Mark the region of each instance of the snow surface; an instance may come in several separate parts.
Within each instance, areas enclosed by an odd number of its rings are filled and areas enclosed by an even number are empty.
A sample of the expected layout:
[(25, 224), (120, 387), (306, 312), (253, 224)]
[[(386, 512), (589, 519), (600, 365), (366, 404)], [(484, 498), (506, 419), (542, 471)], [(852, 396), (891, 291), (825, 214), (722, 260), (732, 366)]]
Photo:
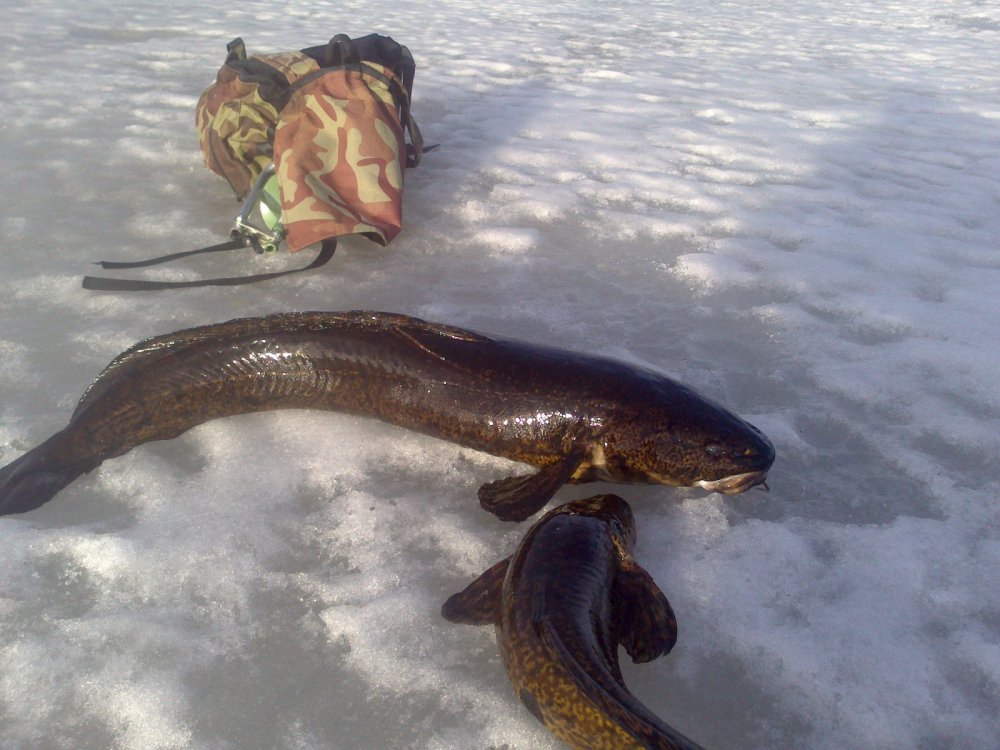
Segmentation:
[[(145, 336), (239, 316), (308, 309), (384, 309), (650, 364), (699, 388), (766, 430), (779, 451), (766, 492), (724, 498), (695, 490), (619, 487), (638, 515), (638, 557), (671, 599), (681, 627), (675, 652), (650, 664), (625, 667), (626, 682), (657, 713), (708, 748), (996, 748), (1000, 731), (1000, 517), (996, 460), (1000, 450), (1000, 341), (1000, 8), (986, 1), (575, 2), (514, 0), (489, 10), (469, 0), (227, 3), (4, 1), (0, 36), (0, 230), (0, 458), (5, 464), (62, 427), (88, 383), (116, 353)], [(527, 526), (500, 523), (477, 507), (475, 488), (518, 468), (508, 462), (363, 419), (328, 413), (287, 412), (222, 419), (108, 462), (34, 513), (0, 519), (0, 748), (53, 749), (559, 748), (510, 691), (490, 629), (451, 625), (438, 616), (441, 602), (513, 548)], [(221, 240), (238, 209), (225, 183), (203, 168), (193, 127), (194, 104), (237, 34), (255, 51), (279, 51), (376, 30), (409, 45), (418, 61), (414, 114), (436, 151), (407, 176), (405, 231), (386, 249), (352, 238), (323, 271), (253, 286), (133, 295), (86, 292), (79, 281), (97, 259), (141, 259)], [(228, 254), (148, 270), (160, 279), (253, 273), (308, 261), (284, 253), (272, 258)], [(610, 489), (602, 485), (564, 488), (560, 501)]]

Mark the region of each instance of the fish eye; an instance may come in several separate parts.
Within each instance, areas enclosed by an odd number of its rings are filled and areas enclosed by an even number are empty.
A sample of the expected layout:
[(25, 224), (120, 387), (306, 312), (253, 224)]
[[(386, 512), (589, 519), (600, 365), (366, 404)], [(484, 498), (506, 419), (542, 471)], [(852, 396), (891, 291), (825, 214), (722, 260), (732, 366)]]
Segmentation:
[(721, 455), (724, 451), (723, 446), (719, 443), (714, 441), (710, 441), (704, 444), (704, 450), (709, 456), (714, 457)]

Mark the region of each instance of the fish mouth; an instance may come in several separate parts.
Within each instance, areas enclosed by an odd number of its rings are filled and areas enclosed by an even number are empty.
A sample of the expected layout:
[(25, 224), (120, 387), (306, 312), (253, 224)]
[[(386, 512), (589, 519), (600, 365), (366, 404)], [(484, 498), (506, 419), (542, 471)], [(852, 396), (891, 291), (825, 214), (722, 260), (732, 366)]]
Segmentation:
[(765, 485), (767, 472), (762, 470), (732, 475), (716, 480), (700, 480), (694, 484), (711, 492), (717, 492), (728, 495), (741, 493), (755, 486)]

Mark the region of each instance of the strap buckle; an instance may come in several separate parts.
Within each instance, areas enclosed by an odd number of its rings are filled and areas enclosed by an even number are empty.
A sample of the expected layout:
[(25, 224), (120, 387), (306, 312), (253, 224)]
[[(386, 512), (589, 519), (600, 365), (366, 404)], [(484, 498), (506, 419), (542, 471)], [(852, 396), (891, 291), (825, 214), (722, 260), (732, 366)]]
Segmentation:
[(258, 253), (273, 253), (277, 251), (280, 243), (285, 237), (285, 231), (281, 221), (280, 196), (275, 167), (272, 163), (261, 172), (243, 203), (243, 207), (230, 232), (230, 236), (235, 240), (241, 240)]

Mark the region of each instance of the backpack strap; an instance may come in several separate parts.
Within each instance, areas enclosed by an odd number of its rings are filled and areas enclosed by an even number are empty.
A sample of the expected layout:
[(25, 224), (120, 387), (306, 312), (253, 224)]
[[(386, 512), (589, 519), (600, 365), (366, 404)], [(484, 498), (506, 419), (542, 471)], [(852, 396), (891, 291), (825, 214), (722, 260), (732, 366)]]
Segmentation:
[(131, 269), (151, 266), (194, 255), (241, 248), (248, 246), (244, 238), (234, 238), (225, 242), (197, 249), (170, 254), (146, 260), (130, 262), (100, 261), (95, 264), (104, 269)]
[[(336, 248), (336, 238), (330, 238), (322, 242), (320, 250), (316, 258), (305, 267), (239, 277), (226, 277), (173, 282), (163, 281), (119, 279), (103, 277), (84, 276), (82, 286), (86, 289), (98, 291), (155, 291), (167, 289), (189, 288), (209, 286), (234, 286), (254, 283), (314, 269), (325, 265), (332, 257)], [(243, 239), (235, 239), (228, 242), (196, 250), (173, 254), (150, 260), (130, 263), (100, 262), (103, 268), (132, 268), (152, 265), (176, 258), (201, 253), (234, 249), (247, 246)]]

